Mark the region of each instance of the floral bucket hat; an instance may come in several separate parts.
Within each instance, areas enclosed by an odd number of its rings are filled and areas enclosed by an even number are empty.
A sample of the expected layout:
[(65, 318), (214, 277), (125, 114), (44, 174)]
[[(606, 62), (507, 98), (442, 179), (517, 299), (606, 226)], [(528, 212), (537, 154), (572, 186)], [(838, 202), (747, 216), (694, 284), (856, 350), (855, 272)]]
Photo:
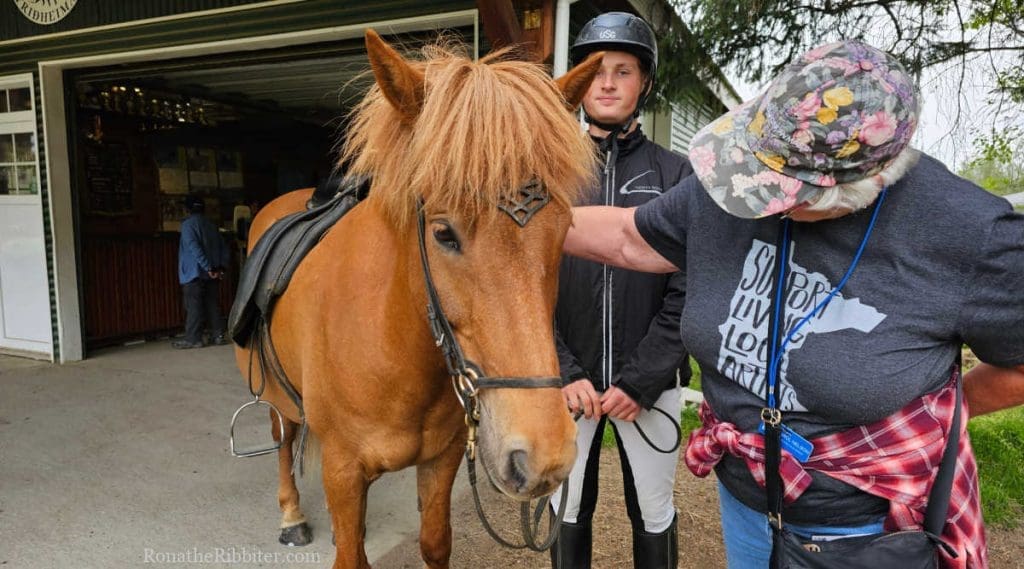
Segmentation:
[(730, 214), (745, 218), (758, 218), (778, 213), (805, 202), (811, 202), (829, 187), (868, 178), (884, 169), (907, 147), (919, 120), (920, 94), (910, 75), (893, 56), (861, 42), (850, 40), (816, 47), (785, 68), (762, 94), (717, 119), (699, 131), (690, 144), (689, 158), (698, 177), (715, 202)]

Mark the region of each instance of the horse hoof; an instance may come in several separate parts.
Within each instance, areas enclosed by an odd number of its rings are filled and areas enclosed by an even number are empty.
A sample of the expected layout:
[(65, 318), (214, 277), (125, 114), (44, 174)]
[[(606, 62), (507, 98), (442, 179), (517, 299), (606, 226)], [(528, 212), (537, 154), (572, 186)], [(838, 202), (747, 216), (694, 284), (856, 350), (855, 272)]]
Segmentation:
[(305, 521), (304, 522), (291, 526), (282, 529), (279, 539), (280, 543), (287, 546), (306, 546), (313, 542), (313, 537), (311, 529)]

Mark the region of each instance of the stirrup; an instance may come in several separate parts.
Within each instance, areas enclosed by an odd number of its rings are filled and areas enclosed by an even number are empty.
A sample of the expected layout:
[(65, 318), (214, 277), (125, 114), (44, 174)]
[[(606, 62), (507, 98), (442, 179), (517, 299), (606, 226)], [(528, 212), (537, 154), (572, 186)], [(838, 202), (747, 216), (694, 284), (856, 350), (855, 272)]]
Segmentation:
[[(246, 403), (240, 406), (235, 412), (231, 420), (229, 436), (231, 454), (235, 457), (251, 457), (269, 454), (278, 450), (281, 448), (281, 442), (284, 438), (284, 427), (282, 415), (278, 408), (268, 401), (257, 398), (252, 401)], [(242, 449), (236, 449), (234, 435), (234, 431), (237, 419), (245, 408), (252, 406), (258, 406), (264, 405), (270, 408), (276, 417), (279, 428), (279, 434), (278, 441), (274, 446), (264, 447), (250, 447)]]

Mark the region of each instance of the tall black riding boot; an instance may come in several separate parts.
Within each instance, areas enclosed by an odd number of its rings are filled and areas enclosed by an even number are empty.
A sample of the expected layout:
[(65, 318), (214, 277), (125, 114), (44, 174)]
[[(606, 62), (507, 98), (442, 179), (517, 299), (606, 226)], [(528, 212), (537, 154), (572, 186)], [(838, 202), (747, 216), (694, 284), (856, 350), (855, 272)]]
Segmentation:
[(657, 534), (634, 530), (633, 535), (633, 556), (635, 569), (676, 569), (678, 564), (677, 514), (667, 529)]
[(558, 536), (550, 549), (552, 569), (591, 569), (592, 541), (592, 526), (590, 520), (584, 522), (576, 523), (561, 522)]

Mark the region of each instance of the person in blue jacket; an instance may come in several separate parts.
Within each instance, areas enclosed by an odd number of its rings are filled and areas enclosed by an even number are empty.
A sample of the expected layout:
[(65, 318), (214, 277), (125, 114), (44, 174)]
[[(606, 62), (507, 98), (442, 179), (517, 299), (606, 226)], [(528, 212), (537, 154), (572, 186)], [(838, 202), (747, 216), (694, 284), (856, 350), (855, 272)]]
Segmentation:
[(229, 251), (216, 226), (204, 215), (205, 203), (201, 197), (190, 195), (185, 198), (185, 205), (190, 214), (182, 223), (179, 250), (178, 274), (183, 294), (183, 299), (186, 312), (185, 335), (183, 339), (171, 342), (172, 347), (180, 350), (204, 347), (203, 334), (204, 326), (209, 326), (211, 333), (211, 343), (218, 345), (227, 344), (224, 334), (224, 324), (219, 305), (219, 283), (229, 262)]

